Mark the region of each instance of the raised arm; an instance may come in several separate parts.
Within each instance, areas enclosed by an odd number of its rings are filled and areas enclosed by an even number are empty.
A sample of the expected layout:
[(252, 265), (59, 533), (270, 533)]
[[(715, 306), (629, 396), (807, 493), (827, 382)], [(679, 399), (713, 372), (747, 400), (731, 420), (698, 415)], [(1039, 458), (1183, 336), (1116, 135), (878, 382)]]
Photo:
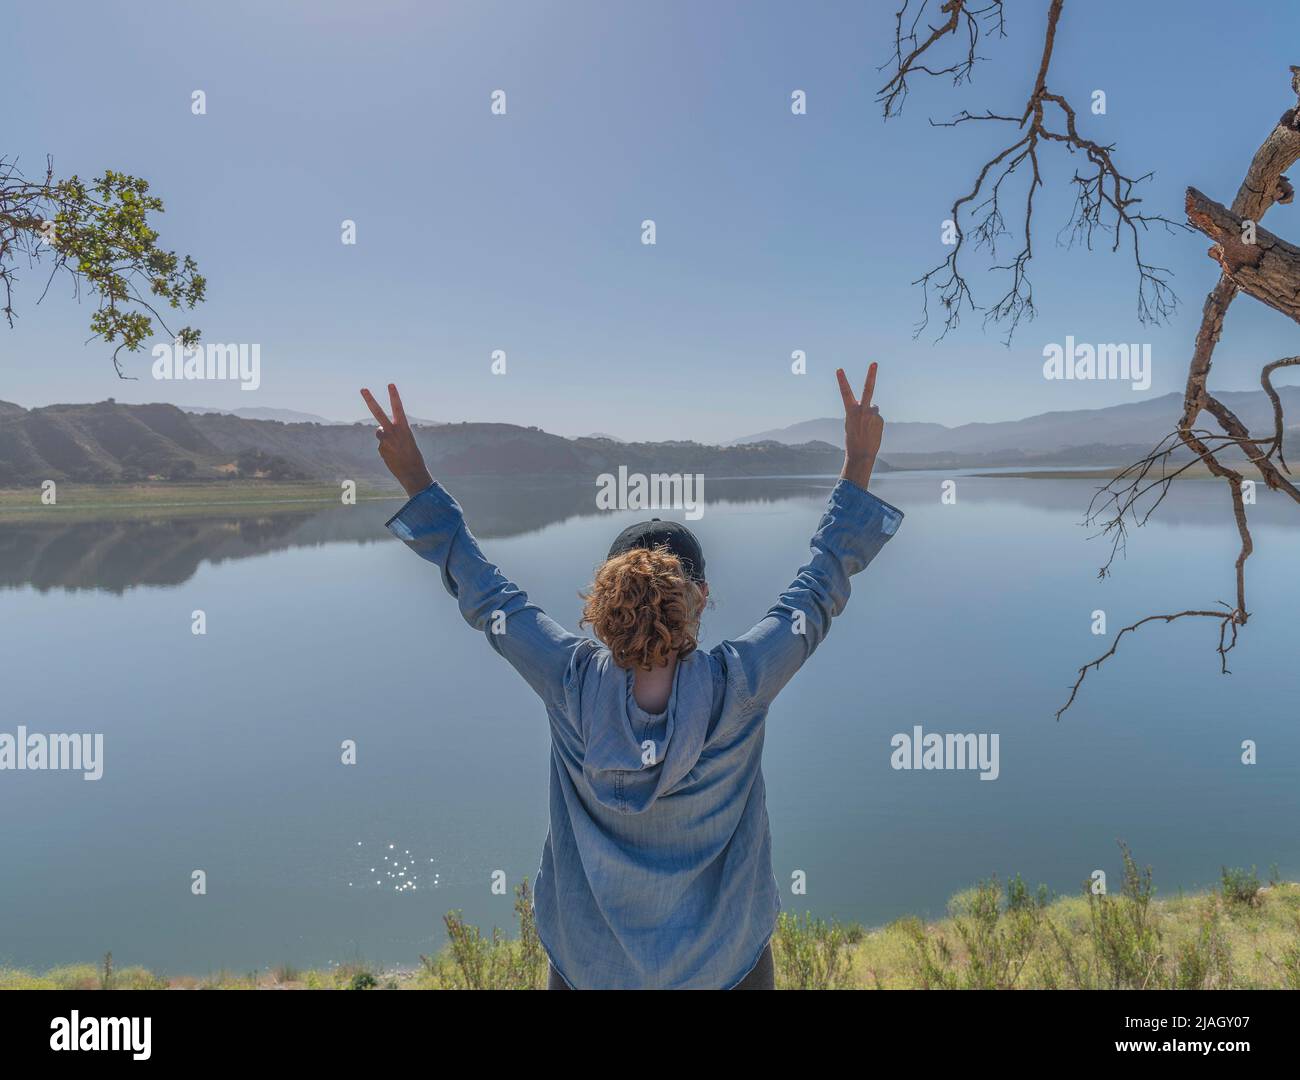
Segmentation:
[(446, 590), (457, 600), (463, 618), (475, 629), (484, 631), (491, 646), (508, 660), (548, 704), (562, 700), (565, 675), (576, 650), (588, 639), (569, 633), (528, 599), (527, 595), (486, 559), (464, 521), (463, 512), (453, 497), (431, 478), (408, 422), (395, 385), (389, 386), (393, 419), (388, 418), (367, 389), (361, 393), (378, 424), (379, 454), (411, 498), (387, 524), (390, 531), (421, 556), (439, 567)]
[(810, 542), (812, 557), (761, 620), (742, 637), (722, 643), (716, 650), (727, 669), (729, 682), (756, 707), (766, 707), (827, 635), (832, 619), (843, 611), (851, 594), (850, 577), (864, 569), (894, 534), (902, 520), (902, 512), (867, 491), (885, 423), (872, 402), (878, 365), (870, 364), (861, 402), (856, 399), (842, 369), (836, 372), (845, 409), (846, 455), (841, 477), (830, 495), (828, 508)]

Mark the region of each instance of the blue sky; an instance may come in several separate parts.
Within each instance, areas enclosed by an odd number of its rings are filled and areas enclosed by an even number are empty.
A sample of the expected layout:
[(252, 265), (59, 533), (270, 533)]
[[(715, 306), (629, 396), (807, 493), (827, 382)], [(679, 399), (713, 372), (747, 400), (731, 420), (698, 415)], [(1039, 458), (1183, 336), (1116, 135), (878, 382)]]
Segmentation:
[[(30, 271), (20, 285), (18, 330), (0, 329), (0, 398), (28, 405), (104, 399), (293, 408), (347, 420), (365, 414), (355, 388), (397, 380), (414, 416), (536, 424), (565, 435), (602, 431), (628, 438), (724, 439), (837, 411), (833, 368), (882, 363), (877, 399), (888, 419), (957, 423), (1137, 401), (1127, 384), (1044, 381), (1041, 350), (1048, 341), (1151, 342), (1155, 361), (1150, 396), (1181, 389), (1201, 304), (1216, 275), (1199, 234), (1150, 235), (1147, 258), (1170, 268), (1183, 306), (1165, 328), (1137, 323), (1131, 254), (1058, 250), (1075, 160), (1049, 153), (1032, 274), (1039, 313), (1007, 346), (975, 317), (941, 342), (912, 335), (922, 299), (910, 282), (946, 254), (938, 239), (948, 206), (1007, 135), (996, 125), (932, 128), (961, 109), (1018, 112), (1038, 61), (1046, 3), (1010, 0), (1007, 39), (986, 41), (973, 86), (918, 80), (901, 117), (884, 122), (873, 97), (891, 49), (893, 3), (315, 2), (307, 3), (121, 3), (14, 8), (6, 16), (4, 151), (36, 173), (50, 152), (60, 174), (116, 168), (147, 177), (168, 206), (160, 224), (164, 245), (194, 254), (209, 281), (209, 299), (190, 319), (209, 341), (262, 344), (262, 388), (152, 381), (147, 351), (125, 359), (137, 382), (118, 381), (103, 342), (85, 343), (90, 307), (57, 288), (36, 308), (42, 275)], [(1114, 144), (1129, 175), (1155, 170), (1145, 206), (1179, 219), (1187, 184), (1229, 203), (1252, 153), (1285, 107), (1299, 15), (1292, 3), (1238, 2), (1230, 25), (1214, 0), (1068, 0), (1050, 80), (1082, 110), (1085, 131)], [(1220, 389), (1257, 389), (1261, 363), (1296, 350), (1293, 323), (1245, 298), (1232, 308), (1213, 377)], [(1277, 207), (1265, 225), (1294, 240), (1293, 208)], [(993, 300), (1002, 282), (980, 271), (971, 276), (977, 299)], [(1085, 113), (1091, 91), (1106, 90), (1107, 116)], [(792, 350), (806, 350), (810, 374), (790, 375)], [(790, 114), (791, 90), (807, 91), (807, 116)], [(357, 246), (340, 244), (342, 219), (357, 221)], [(507, 91), (507, 116), (490, 115), (490, 93)], [(507, 351), (508, 375), (490, 374), (492, 350)], [(655, 219), (658, 244), (640, 244), (640, 222)], [(207, 92), (207, 116), (190, 114), (192, 90)], [(1224, 65), (1211, 52), (1227, 40), (1237, 59)]]

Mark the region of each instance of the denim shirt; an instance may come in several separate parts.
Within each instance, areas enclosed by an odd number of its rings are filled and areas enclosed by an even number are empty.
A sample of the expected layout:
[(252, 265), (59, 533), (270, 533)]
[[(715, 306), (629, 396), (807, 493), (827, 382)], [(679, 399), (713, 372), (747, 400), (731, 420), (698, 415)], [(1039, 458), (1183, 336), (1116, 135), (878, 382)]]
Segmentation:
[(456, 502), (437, 482), (411, 498), (387, 524), (392, 533), (437, 567), (464, 617), (524, 678), (545, 704), (551, 733), (548, 833), (535, 886), (537, 933), (557, 971), (572, 988), (730, 988), (756, 965), (773, 932), (780, 905), (772, 861), (761, 761), (766, 715), (774, 698), (816, 648), (850, 596), (850, 576), (864, 569), (899, 527), (903, 513), (842, 478), (811, 541), (812, 558), (752, 630), (707, 652), (696, 650), (679, 661), (668, 705), (662, 713), (647, 714), (634, 701), (632, 672), (617, 666), (606, 646), (559, 626), (484, 557)]

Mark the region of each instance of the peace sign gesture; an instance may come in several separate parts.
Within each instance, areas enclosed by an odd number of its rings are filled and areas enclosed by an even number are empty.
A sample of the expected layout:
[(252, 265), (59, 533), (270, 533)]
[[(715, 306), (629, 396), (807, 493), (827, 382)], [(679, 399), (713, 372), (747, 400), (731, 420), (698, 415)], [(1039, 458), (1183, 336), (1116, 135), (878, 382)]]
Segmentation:
[(881, 443), (884, 427), (884, 422), (877, 407), (872, 404), (878, 365), (873, 362), (869, 367), (860, 402), (856, 399), (843, 369), (837, 369), (837, 377), (845, 411), (845, 441), (846, 457), (843, 475), (865, 489)]
[(395, 384), (388, 384), (393, 420), (389, 419), (368, 389), (361, 389), (362, 396), (379, 426), (375, 433), (379, 443), (378, 448), (382, 460), (410, 497), (427, 488), (433, 482), (407, 420), (403, 405)]

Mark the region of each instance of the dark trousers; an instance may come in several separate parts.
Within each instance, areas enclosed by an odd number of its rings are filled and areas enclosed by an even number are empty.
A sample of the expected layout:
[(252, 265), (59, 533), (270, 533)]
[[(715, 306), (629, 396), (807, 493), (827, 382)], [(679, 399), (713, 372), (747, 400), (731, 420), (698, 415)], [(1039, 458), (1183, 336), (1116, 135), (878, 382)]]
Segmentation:
[[(770, 942), (765, 948), (756, 965), (744, 979), (732, 989), (738, 990), (774, 990), (774, 964)], [(549, 969), (548, 990), (566, 990), (571, 989), (552, 965)]]

